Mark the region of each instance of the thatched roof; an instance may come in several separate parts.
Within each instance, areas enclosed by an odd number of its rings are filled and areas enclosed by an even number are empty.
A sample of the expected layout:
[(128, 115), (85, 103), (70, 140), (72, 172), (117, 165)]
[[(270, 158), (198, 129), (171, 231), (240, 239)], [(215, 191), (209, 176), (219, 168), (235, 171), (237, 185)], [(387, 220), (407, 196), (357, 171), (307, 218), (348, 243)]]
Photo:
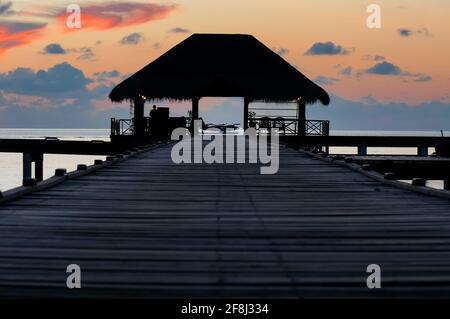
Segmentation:
[(313, 103), (319, 100), (326, 106), (330, 100), (328, 95), (322, 88), (315, 84), (282, 58), (251, 35), (201, 34), (194, 34), (130, 77), (115, 87), (110, 94), (110, 99), (115, 102), (132, 99), (140, 95), (154, 99), (187, 100), (196, 97), (245, 97), (253, 101), (279, 102), (296, 100), (300, 97), (305, 99), (307, 103)]

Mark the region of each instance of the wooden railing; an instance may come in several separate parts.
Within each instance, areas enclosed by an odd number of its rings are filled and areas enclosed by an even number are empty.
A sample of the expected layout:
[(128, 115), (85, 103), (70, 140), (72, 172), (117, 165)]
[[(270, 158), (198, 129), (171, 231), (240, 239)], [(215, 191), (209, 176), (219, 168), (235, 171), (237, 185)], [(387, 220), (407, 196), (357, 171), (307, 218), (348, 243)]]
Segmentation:
[[(258, 130), (270, 130), (275, 128), (279, 130), (280, 135), (298, 135), (298, 120), (280, 117), (275, 118), (264, 117), (260, 118), (254, 118), (249, 120), (249, 127), (253, 127)], [(306, 136), (329, 136), (329, 130), (330, 126), (328, 120), (305, 120), (305, 132)]]
[(133, 135), (133, 120), (131, 119), (121, 119), (111, 118), (111, 136)]

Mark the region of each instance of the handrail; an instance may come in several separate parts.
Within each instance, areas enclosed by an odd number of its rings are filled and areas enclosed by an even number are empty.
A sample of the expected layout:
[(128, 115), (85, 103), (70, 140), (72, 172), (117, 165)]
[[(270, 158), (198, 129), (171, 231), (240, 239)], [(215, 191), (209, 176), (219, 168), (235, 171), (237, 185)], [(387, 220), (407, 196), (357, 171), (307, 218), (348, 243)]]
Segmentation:
[[(267, 117), (249, 118), (249, 127), (253, 127), (257, 129), (262, 129), (269, 130), (273, 128), (277, 128), (281, 135), (298, 135), (298, 119), (294, 119), (286, 117), (279, 117), (273, 118)], [(330, 126), (328, 120), (305, 120), (305, 131), (307, 136), (329, 136), (329, 132)]]

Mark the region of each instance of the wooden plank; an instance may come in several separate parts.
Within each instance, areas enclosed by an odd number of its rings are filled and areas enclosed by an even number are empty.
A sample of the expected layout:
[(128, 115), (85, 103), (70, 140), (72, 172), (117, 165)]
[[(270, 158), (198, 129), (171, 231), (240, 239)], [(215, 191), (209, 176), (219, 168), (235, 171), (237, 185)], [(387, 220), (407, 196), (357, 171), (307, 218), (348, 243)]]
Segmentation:
[[(51, 189), (29, 195), (0, 207), (0, 296), (57, 296), (238, 297), (291, 297), (450, 296), (450, 201), (414, 193), (381, 184), (344, 167), (320, 161), (303, 153), (288, 149), (281, 149), (280, 172), (274, 175), (259, 175), (259, 165), (242, 164), (214, 165), (174, 165), (170, 159), (170, 147), (166, 146), (110, 166), (91, 174), (59, 185)], [(65, 285), (65, 266), (77, 262), (83, 269), (83, 290), (69, 292)], [(365, 283), (367, 264), (376, 263), (382, 267), (383, 290), (375, 292), (367, 289)]]

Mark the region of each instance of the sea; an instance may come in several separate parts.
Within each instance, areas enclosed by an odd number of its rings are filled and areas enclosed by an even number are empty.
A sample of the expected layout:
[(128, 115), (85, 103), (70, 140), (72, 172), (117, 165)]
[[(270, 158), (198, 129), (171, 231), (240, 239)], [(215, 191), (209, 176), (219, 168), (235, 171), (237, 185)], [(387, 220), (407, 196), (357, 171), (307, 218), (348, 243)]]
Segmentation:
[[(100, 140), (109, 141), (109, 129), (52, 129), (0, 128), (0, 139), (43, 139), (47, 137), (56, 137), (62, 140), (76, 140), (81, 141)], [(22, 153), (0, 153), (0, 190), (5, 191), (20, 186), (22, 182)], [(54, 175), (55, 169), (60, 168), (66, 168), (68, 172), (75, 170), (78, 164), (83, 164), (92, 165), (95, 159), (105, 159), (105, 156), (68, 155), (44, 154), (44, 178), (48, 178)], [(350, 131), (336, 130), (330, 132), (330, 135), (339, 135), (402, 136), (441, 136), (441, 132), (415, 131)], [(376, 147), (368, 149), (368, 154), (389, 155), (415, 155), (417, 151), (415, 148), (393, 148)], [(333, 147), (329, 149), (331, 154), (356, 154), (357, 150), (355, 147)], [(443, 181), (427, 181), (427, 186), (439, 189), (443, 189)], [(434, 153), (434, 148), (430, 148), (429, 154)], [(449, 136), (449, 132), (444, 132), (444, 136)]]

